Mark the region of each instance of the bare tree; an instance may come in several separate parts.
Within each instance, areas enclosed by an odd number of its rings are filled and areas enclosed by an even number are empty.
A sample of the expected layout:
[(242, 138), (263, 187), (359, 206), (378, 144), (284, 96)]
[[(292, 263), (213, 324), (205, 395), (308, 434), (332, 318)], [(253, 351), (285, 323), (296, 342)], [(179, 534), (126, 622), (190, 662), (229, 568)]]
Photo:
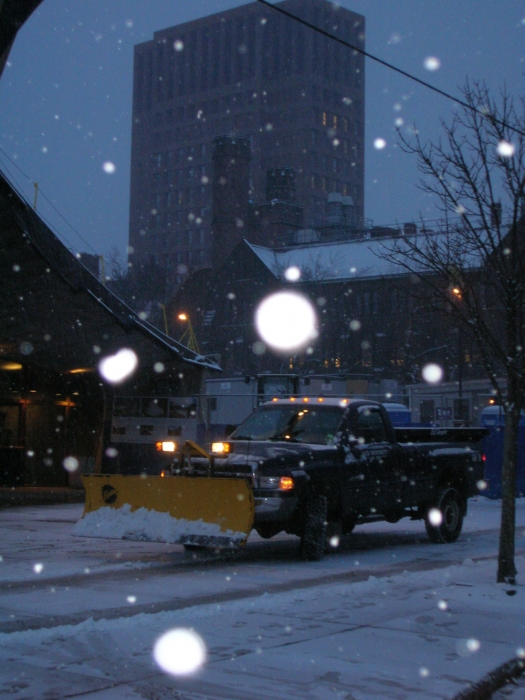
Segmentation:
[(505, 423), (502, 480), (502, 508), (497, 581), (515, 583), (515, 510), (518, 428), (525, 392), (525, 220), (524, 212), (525, 162), (525, 101), (517, 103), (505, 88), (494, 100), (484, 83), (467, 83), (463, 91), (465, 107), (455, 113), (451, 123), (441, 122), (444, 135), (437, 143), (423, 142), (417, 130), (411, 137), (399, 136), (404, 151), (417, 157), (422, 176), (419, 186), (425, 192), (436, 196), (441, 214), (437, 232), (421, 230), (418, 234), (401, 238), (389, 246), (384, 255), (420, 279), (430, 291), (435, 304), (439, 306), (475, 340), (484, 367), (505, 414)]
[(121, 261), (119, 249), (113, 248), (108, 256), (107, 265), (108, 286), (118, 297), (136, 311), (145, 315), (149, 322), (164, 330), (164, 325), (161, 305), (164, 300), (164, 270), (151, 258), (138, 268)]

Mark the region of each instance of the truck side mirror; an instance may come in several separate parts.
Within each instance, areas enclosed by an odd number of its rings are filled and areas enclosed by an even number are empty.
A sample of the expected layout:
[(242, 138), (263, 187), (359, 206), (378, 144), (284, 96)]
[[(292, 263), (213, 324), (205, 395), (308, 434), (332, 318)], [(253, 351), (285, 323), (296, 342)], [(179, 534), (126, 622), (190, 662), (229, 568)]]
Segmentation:
[(342, 430), (337, 443), (340, 447), (346, 450), (353, 450), (359, 442), (357, 437), (356, 437), (348, 430)]

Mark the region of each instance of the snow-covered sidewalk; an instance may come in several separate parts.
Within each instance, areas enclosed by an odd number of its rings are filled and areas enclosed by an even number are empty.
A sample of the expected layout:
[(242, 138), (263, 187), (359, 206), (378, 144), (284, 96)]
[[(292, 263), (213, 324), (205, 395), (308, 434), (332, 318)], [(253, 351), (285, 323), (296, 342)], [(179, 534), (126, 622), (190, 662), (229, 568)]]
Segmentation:
[[(192, 606), (151, 614), (142, 613), (117, 619), (86, 620), (78, 624), (0, 634), (0, 696), (12, 699), (81, 697), (90, 700), (189, 699), (266, 700), (299, 699), (303, 700), (436, 699), (450, 698), (503, 662), (525, 654), (525, 586), (495, 585), (496, 561), (487, 544), (477, 547), (478, 528), (496, 515), (497, 505), (482, 500), (472, 504), (468, 523), (470, 555), (454, 566), (439, 565), (439, 555), (447, 550), (452, 559), (463, 551), (459, 544), (444, 548), (413, 544), (407, 548), (416, 555), (405, 572), (385, 577), (370, 576), (361, 581), (305, 586), (291, 590), (246, 596), (239, 600)], [(206, 647), (205, 661), (193, 676), (182, 677), (163, 672), (152, 655), (157, 640), (172, 629), (194, 629)], [(342, 552), (323, 563), (296, 567), (351, 567), (354, 556)], [(523, 551), (525, 503), (519, 503), (517, 549)], [(172, 577), (165, 577), (162, 584), (175, 595), (181, 580), (188, 581), (175, 569)], [(520, 581), (525, 575), (525, 554), (516, 557)], [(396, 548), (369, 553), (373, 560), (381, 554), (386, 561)], [(294, 571), (290, 566), (288, 575), (282, 574), (283, 587)], [(361, 567), (366, 563), (368, 552), (360, 552)], [(186, 650), (178, 650), (172, 657), (177, 661)], [(202, 571), (195, 571), (195, 583), (202, 578)], [(211, 581), (219, 572), (210, 569)], [(237, 564), (240, 578), (243, 564)], [(97, 596), (95, 588), (87, 596)]]
[[(8, 693), (10, 698), (81, 697), (99, 700), (178, 697), (173, 691), (182, 691), (181, 698), (280, 699), (284, 698), (365, 700), (371, 698), (450, 698), (491, 669), (517, 655), (525, 655), (524, 588), (495, 585), (495, 561), (466, 561), (461, 566), (378, 579), (347, 585), (331, 585), (152, 615), (142, 614), (126, 619), (87, 621), (77, 625), (0, 635), (1, 695)], [(207, 660), (198, 673), (189, 679), (162, 674), (151, 655), (156, 639), (174, 628), (193, 628), (206, 644)], [(525, 571), (525, 557), (521, 556), (517, 565)]]

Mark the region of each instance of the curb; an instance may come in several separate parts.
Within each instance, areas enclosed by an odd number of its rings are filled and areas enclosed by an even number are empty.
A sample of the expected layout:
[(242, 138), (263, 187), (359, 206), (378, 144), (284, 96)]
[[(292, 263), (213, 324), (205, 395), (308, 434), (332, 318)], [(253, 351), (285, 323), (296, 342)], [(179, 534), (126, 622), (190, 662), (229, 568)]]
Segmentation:
[(451, 700), (490, 700), (495, 692), (505, 686), (510, 679), (519, 677), (525, 670), (525, 660), (519, 659), (513, 659), (504, 663), (484, 676), (481, 680), (472, 684), (466, 689), (453, 697)]

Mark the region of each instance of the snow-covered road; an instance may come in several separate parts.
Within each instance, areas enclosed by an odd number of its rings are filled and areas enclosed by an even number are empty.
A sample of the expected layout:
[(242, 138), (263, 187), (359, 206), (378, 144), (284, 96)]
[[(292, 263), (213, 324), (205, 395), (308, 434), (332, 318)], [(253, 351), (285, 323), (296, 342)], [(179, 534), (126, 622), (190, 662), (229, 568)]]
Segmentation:
[[(254, 535), (242, 551), (189, 555), (180, 546), (72, 537), (71, 530), (82, 510), (78, 505), (48, 506), (0, 511), (2, 534), (0, 573), (0, 699), (80, 697), (107, 700), (119, 698), (252, 698), (259, 700), (288, 698), (361, 700), (367, 698), (448, 698), (525, 647), (524, 588), (494, 585), (500, 504), (480, 498), (472, 502), (461, 539), (452, 545), (430, 546), (420, 522), (371, 523), (344, 540), (337, 552), (320, 562), (304, 563), (297, 558), (297, 539), (285, 536), (264, 542)], [(205, 642), (208, 658), (198, 674), (185, 679), (161, 672), (151, 654), (156, 640), (169, 629), (194, 628)], [(518, 501), (518, 569), (525, 572), (525, 501)]]

